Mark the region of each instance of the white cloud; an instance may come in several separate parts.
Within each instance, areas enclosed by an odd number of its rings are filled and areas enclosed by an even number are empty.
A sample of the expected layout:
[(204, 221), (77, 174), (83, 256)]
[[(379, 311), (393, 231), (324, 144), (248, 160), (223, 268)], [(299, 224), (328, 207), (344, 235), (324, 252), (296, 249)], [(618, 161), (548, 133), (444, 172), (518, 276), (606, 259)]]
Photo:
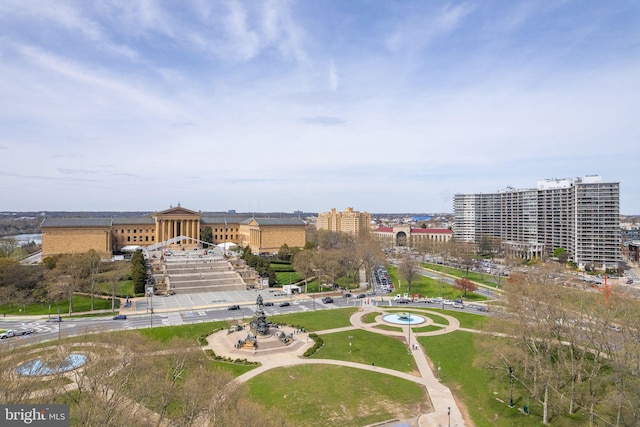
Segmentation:
[(410, 15), (400, 22), (394, 32), (387, 36), (386, 43), (386, 48), (393, 52), (405, 50), (412, 51), (417, 51), (421, 50), (437, 39), (447, 35), (459, 27), (465, 17), (474, 11), (474, 6), (467, 3), (462, 3), (453, 7), (448, 5), (440, 9), (434, 14), (431, 12), (423, 12), (416, 15)]
[(338, 88), (339, 82), (339, 77), (337, 69), (333, 60), (330, 61), (329, 70), (329, 86), (331, 90), (335, 92)]

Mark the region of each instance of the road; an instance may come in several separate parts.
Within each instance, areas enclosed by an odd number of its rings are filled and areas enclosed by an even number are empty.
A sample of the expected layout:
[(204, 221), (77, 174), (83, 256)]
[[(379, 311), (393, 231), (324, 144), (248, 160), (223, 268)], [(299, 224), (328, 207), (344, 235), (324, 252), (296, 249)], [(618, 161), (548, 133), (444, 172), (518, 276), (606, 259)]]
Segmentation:
[[(0, 328), (5, 330), (27, 328), (33, 328), (36, 332), (31, 335), (16, 337), (0, 340), (0, 345), (27, 344), (56, 339), (62, 337), (81, 335), (87, 333), (140, 329), (163, 326), (176, 326), (215, 321), (231, 321), (252, 318), (257, 307), (255, 302), (240, 304), (240, 310), (227, 310), (232, 302), (222, 304), (218, 301), (215, 307), (201, 309), (193, 308), (186, 308), (173, 311), (160, 311), (157, 299), (163, 301), (163, 307), (175, 305), (175, 301), (169, 301), (170, 297), (160, 297), (153, 300), (154, 314), (144, 312), (146, 305), (142, 304), (136, 314), (127, 314), (127, 320), (114, 320), (112, 315), (85, 317), (64, 317), (61, 323), (46, 322), (46, 316), (40, 319), (0, 318)], [(267, 317), (283, 314), (361, 306), (366, 298), (360, 299), (353, 297), (348, 298), (332, 295), (334, 302), (325, 304), (320, 300), (328, 294), (319, 294), (311, 297), (297, 296), (289, 299), (290, 306), (280, 307), (278, 301), (272, 306), (263, 306), (264, 311)], [(436, 305), (414, 302), (407, 304), (398, 304), (389, 297), (376, 297), (379, 305), (404, 307), (411, 306), (441, 308)], [(192, 299), (202, 298), (202, 294), (180, 295)], [(448, 310), (468, 310), (466, 309), (455, 309), (447, 305)], [(255, 296), (255, 292), (250, 292), (250, 296)], [(474, 310), (474, 314), (484, 314)], [(281, 298), (281, 302), (286, 300)]]

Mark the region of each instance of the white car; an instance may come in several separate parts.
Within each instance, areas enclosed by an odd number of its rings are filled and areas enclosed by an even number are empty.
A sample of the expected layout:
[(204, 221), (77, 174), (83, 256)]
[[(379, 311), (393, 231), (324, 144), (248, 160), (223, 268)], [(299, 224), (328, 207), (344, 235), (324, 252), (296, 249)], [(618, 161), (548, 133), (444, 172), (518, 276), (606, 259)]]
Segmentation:
[(0, 339), (5, 339), (16, 336), (15, 331), (11, 330), (8, 330), (3, 333), (0, 334)]

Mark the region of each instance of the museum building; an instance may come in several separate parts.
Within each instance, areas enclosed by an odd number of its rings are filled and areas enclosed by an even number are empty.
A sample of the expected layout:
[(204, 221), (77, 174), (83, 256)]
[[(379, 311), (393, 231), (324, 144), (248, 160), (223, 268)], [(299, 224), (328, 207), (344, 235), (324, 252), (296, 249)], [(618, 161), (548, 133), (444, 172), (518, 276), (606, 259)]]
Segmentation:
[(243, 247), (249, 246), (254, 254), (276, 253), (284, 243), (291, 247), (304, 247), (306, 240), (306, 222), (298, 218), (265, 218), (253, 217), (245, 219), (209, 216), (178, 206), (147, 215), (135, 217), (92, 218), (76, 217), (59, 218), (47, 217), (42, 224), (42, 257), (71, 253), (84, 253), (93, 249), (104, 258), (110, 258), (114, 252), (120, 251), (127, 246), (139, 246), (149, 249), (165, 248), (171, 250), (191, 250), (202, 247), (201, 231), (206, 228), (210, 228), (214, 244), (225, 243), (233, 243)]

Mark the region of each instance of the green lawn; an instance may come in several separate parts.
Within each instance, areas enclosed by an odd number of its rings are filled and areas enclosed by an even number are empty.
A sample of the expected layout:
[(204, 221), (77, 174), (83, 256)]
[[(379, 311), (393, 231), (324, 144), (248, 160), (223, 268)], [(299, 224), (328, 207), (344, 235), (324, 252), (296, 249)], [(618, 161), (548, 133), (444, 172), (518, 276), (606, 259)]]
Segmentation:
[(175, 337), (196, 340), (203, 335), (207, 335), (222, 328), (226, 328), (228, 326), (228, 322), (224, 321), (218, 321), (214, 322), (210, 322), (193, 324), (178, 326), (164, 326), (138, 330), (143, 336), (161, 341), (166, 342)]
[(343, 327), (351, 325), (350, 318), (354, 313), (358, 311), (358, 308), (345, 308), (341, 309), (324, 310), (312, 312), (294, 313), (283, 315), (269, 316), (268, 320), (274, 323), (278, 323), (298, 326), (303, 327), (308, 331), (318, 331)]
[(231, 374), (234, 378), (239, 376), (260, 366), (259, 364), (249, 365), (244, 365), (235, 363), (213, 360), (215, 361), (211, 361), (211, 367), (225, 371)]
[[(47, 314), (57, 315), (59, 308), (61, 315), (69, 314), (69, 299), (56, 302), (47, 303), (11, 304), (7, 303), (0, 305), (0, 313), (4, 313), (14, 315), (49, 315)], [(91, 311), (91, 301), (90, 297), (75, 295), (73, 297), (73, 313), (86, 312)], [(95, 297), (94, 300), (94, 310), (104, 310), (111, 309), (111, 299), (107, 300)], [(116, 299), (116, 308), (119, 308), (119, 301)]]
[[(457, 277), (468, 277), (472, 281), (486, 285), (486, 286), (497, 287), (498, 282), (495, 276), (488, 274), (481, 273), (473, 271), (469, 271), (467, 276), (467, 271), (437, 264), (423, 263), (423, 267), (431, 270), (440, 272)], [(500, 285), (502, 285), (506, 279), (506, 277), (500, 277)]]
[[(440, 363), (442, 382), (452, 389), (462, 399), (470, 414), (476, 427), (539, 426), (541, 422), (541, 407), (533, 401), (529, 401), (530, 415), (525, 415), (517, 410), (527, 404), (526, 393), (515, 384), (513, 395), (516, 408), (508, 408), (509, 394), (509, 381), (493, 386), (489, 376), (489, 372), (483, 369), (481, 363), (476, 363), (478, 356), (475, 344), (476, 340), (489, 340), (496, 339), (490, 336), (458, 331), (449, 334), (417, 338), (435, 367)], [(579, 422), (566, 417), (553, 419), (553, 425), (560, 426), (587, 425), (583, 422)]]
[[(395, 285), (395, 291), (392, 295), (408, 293), (410, 297), (415, 294), (430, 298), (437, 297), (442, 297), (446, 299), (456, 299), (461, 297), (460, 292), (448, 284), (422, 275), (416, 275), (416, 278), (412, 282), (410, 291), (407, 288), (406, 280), (399, 279), (397, 268), (393, 266), (388, 266), (387, 269)], [(463, 299), (466, 301), (485, 301), (487, 298), (481, 295), (473, 293), (469, 293)]]
[(470, 312), (463, 312), (455, 310), (451, 310), (447, 311), (446, 310), (442, 312), (456, 318), (460, 322), (460, 326), (464, 328), (475, 329), (482, 329), (483, 327), (489, 319), (488, 317)]
[(329, 365), (299, 365), (270, 370), (248, 381), (250, 395), (254, 401), (266, 407), (273, 407), (281, 411), (291, 425), (299, 426), (320, 427), (328, 426), (357, 427), (376, 424), (396, 418), (398, 412), (406, 414), (409, 418), (428, 410), (424, 389), (415, 383), (391, 376), (363, 370)]
[[(344, 360), (358, 363), (369, 364), (374, 363), (378, 366), (405, 372), (411, 372), (416, 369), (413, 357), (407, 353), (407, 344), (396, 338), (361, 330), (348, 331), (328, 334), (320, 334), (325, 344), (310, 358)], [(349, 343), (349, 336), (352, 336), (351, 353)]]
[[(136, 295), (134, 293), (134, 285), (132, 280), (125, 280), (119, 281), (116, 285), (116, 291), (115, 293), (116, 297), (123, 297)], [(100, 282), (96, 284), (96, 293), (101, 293), (107, 295), (111, 295), (113, 292), (113, 287), (112, 283), (106, 282)]]
[(376, 319), (379, 315), (379, 313), (377, 312), (370, 312), (372, 313), (368, 313), (362, 318), (363, 323), (375, 323)]
[(295, 272), (276, 272), (276, 278), (278, 285), (282, 286), (284, 285), (295, 284), (300, 281), (304, 279), (302, 276)]

